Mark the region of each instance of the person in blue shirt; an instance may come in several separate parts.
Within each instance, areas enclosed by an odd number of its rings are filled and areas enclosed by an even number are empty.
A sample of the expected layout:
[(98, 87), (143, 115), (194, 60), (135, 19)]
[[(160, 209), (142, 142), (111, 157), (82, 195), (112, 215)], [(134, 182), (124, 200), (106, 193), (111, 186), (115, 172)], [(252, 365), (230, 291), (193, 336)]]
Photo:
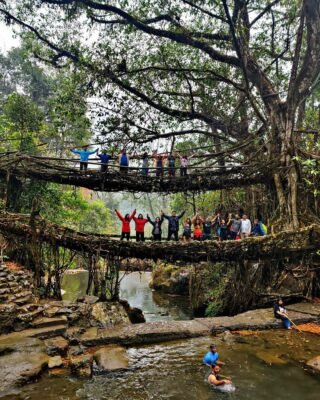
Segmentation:
[(210, 368), (215, 365), (224, 365), (224, 362), (218, 360), (219, 356), (216, 346), (212, 344), (211, 346), (210, 344), (210, 351), (205, 355), (203, 359), (203, 363), (210, 367)]
[(251, 235), (256, 236), (265, 236), (265, 233), (262, 226), (262, 222), (257, 219), (254, 220), (254, 225), (252, 231), (251, 230)]
[(128, 173), (129, 163), (129, 158), (127, 154), (126, 149), (123, 149), (123, 150), (119, 157), (119, 162), (120, 172), (123, 173)]
[(112, 159), (112, 156), (108, 154), (106, 150), (103, 150), (101, 154), (100, 155), (97, 151), (97, 155), (100, 159), (101, 163), (101, 171), (102, 173), (107, 172), (108, 166), (109, 161)]
[(79, 150), (75, 148), (71, 149), (71, 152), (80, 156), (80, 171), (87, 171), (89, 158), (90, 156), (91, 155), (98, 152), (98, 149), (97, 149), (93, 151), (88, 150), (88, 146), (82, 146), (84, 147), (80, 150)]

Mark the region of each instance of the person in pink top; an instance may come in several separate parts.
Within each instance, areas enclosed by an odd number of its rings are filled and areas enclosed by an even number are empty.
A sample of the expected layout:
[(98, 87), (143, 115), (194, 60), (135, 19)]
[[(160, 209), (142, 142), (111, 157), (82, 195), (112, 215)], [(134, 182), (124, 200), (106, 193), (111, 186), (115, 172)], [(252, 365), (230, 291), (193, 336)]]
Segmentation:
[(193, 156), (194, 155), (188, 156), (186, 154), (182, 155), (179, 154), (180, 162), (180, 176), (187, 176), (187, 172), (189, 161)]

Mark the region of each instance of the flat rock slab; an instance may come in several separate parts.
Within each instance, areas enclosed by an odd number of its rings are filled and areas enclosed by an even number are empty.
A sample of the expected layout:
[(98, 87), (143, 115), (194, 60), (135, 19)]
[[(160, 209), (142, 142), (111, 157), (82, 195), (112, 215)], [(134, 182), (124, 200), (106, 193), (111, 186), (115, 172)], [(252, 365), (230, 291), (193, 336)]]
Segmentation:
[(49, 357), (48, 362), (48, 368), (50, 369), (60, 367), (64, 364), (63, 363), (61, 356), (58, 355), (58, 356)]
[(84, 334), (79, 337), (81, 343), (86, 346), (93, 346), (116, 343), (126, 345), (130, 345), (156, 343), (163, 341), (195, 337), (209, 335), (211, 331), (204, 325), (194, 320), (189, 321), (163, 321), (141, 324), (120, 326), (112, 328), (101, 329), (95, 328), (88, 329)]
[(305, 313), (312, 315), (318, 316), (320, 319), (320, 303), (298, 303), (286, 307), (289, 312), (294, 311), (298, 312)]
[[(202, 318), (196, 320), (208, 327), (212, 333), (221, 332), (227, 330), (254, 330), (261, 329), (259, 330), (274, 328), (282, 328), (282, 324), (281, 321), (275, 318), (271, 309), (262, 309), (258, 310), (253, 310), (231, 317)], [(302, 312), (290, 311), (290, 318), (297, 324), (315, 321), (319, 319), (319, 315), (313, 315)]]
[(317, 356), (309, 360), (306, 364), (309, 367), (315, 372), (320, 373), (320, 356)]
[[(103, 329), (93, 328), (88, 329), (85, 333), (79, 336), (79, 341), (86, 346), (96, 346), (116, 343), (128, 346), (142, 344), (155, 343), (164, 341), (196, 337), (208, 335), (230, 330), (261, 330), (275, 328), (282, 328), (282, 323), (274, 317), (272, 308), (267, 309), (253, 310), (231, 317), (200, 318), (189, 321), (164, 321), (124, 326), (118, 326), (111, 329), (107, 328)], [(291, 311), (290, 316), (294, 322), (298, 324), (316, 321), (320, 318), (318, 315), (301, 312)]]
[(114, 371), (124, 369), (128, 369), (129, 361), (125, 347), (114, 345), (109, 345), (100, 349), (94, 353), (93, 357), (99, 369), (103, 371)]
[(7, 335), (0, 337), (0, 380), (1, 384), (0, 389), (0, 396), (7, 393), (11, 393), (14, 388), (38, 377), (41, 373), (48, 363), (48, 359), (43, 342), (35, 338), (24, 337), (21, 332)]

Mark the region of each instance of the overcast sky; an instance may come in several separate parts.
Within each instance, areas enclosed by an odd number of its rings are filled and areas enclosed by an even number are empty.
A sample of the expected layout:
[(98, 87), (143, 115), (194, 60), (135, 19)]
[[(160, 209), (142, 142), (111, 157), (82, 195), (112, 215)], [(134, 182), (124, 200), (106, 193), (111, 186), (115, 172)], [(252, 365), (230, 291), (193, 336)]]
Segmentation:
[(13, 35), (11, 28), (6, 25), (2, 22), (0, 22), (0, 28), (1, 36), (0, 45), (0, 49), (1, 53), (6, 52), (11, 48), (16, 46), (20, 43), (18, 38), (14, 38)]

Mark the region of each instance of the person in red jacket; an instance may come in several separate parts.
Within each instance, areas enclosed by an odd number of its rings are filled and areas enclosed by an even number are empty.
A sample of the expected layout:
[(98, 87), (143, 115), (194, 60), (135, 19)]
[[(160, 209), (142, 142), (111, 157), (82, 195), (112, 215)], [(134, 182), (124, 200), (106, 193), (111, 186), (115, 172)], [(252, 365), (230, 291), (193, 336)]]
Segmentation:
[(130, 238), (130, 223), (131, 221), (134, 217), (136, 213), (136, 210), (133, 211), (131, 215), (127, 214), (126, 214), (124, 218), (116, 208), (115, 211), (117, 215), (122, 222), (122, 226), (121, 239), (122, 241), (125, 237), (126, 238), (128, 242)]
[(135, 217), (133, 217), (134, 221), (135, 221), (136, 239), (137, 242), (146, 240), (145, 239), (144, 236), (144, 229), (145, 225), (148, 221), (148, 219), (147, 218), (143, 218), (143, 214), (139, 214), (137, 218)]

